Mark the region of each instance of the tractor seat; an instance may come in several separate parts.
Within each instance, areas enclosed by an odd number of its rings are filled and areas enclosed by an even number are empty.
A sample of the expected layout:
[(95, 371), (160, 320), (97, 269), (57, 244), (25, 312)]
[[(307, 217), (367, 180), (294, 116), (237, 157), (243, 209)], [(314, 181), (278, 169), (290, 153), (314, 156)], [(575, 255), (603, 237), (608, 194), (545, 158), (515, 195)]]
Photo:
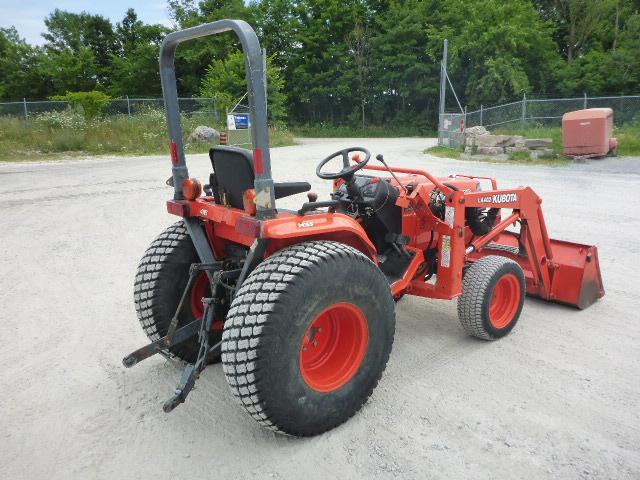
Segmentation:
[[(210, 149), (209, 154), (214, 172), (210, 177), (210, 183), (215, 201), (220, 204), (224, 203), (223, 196), (226, 200), (226, 204), (233, 208), (243, 209), (243, 195), (246, 190), (254, 188), (255, 177), (252, 151), (245, 149), (228, 146), (217, 146)], [(311, 187), (308, 182), (282, 182), (274, 184), (274, 193), (276, 199), (287, 197), (295, 194), (309, 191)]]

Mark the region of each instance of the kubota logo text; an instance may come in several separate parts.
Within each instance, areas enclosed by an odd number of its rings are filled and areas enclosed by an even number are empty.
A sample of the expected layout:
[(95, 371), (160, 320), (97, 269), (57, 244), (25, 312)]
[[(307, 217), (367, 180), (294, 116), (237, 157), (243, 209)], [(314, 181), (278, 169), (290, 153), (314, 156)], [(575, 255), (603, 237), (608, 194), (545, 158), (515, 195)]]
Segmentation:
[(517, 202), (518, 198), (517, 194), (513, 193), (507, 194), (497, 194), (490, 196), (482, 197), (478, 199), (478, 203), (495, 203), (493, 204), (502, 203), (506, 203)]

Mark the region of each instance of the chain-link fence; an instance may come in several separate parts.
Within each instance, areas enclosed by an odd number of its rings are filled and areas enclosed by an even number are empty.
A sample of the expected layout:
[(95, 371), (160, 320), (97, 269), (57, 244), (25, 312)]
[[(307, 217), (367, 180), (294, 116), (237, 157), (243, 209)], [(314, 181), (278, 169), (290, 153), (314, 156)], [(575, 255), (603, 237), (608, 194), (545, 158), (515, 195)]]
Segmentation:
[[(69, 108), (69, 103), (65, 101), (30, 101), (26, 100), (19, 102), (10, 102), (0, 103), (0, 117), (5, 116), (16, 117), (26, 120), (48, 112), (65, 110)], [(104, 116), (126, 115), (131, 116), (151, 110), (164, 110), (164, 101), (160, 98), (133, 98), (126, 97), (112, 100), (103, 110)], [(215, 99), (209, 98), (179, 98), (180, 111), (185, 115), (193, 116), (200, 115), (212, 118), (218, 123), (221, 119)]]
[(571, 98), (541, 99), (530, 99), (525, 96), (520, 100), (500, 105), (488, 107), (481, 106), (477, 111), (467, 111), (459, 105), (459, 112), (440, 114), (438, 134), (438, 145), (455, 148), (460, 147), (464, 141), (463, 129), (475, 126), (494, 127), (516, 123), (523, 125), (538, 124), (548, 126), (560, 126), (563, 115), (568, 112), (590, 108), (612, 108), (614, 112), (614, 120), (617, 127), (626, 123), (640, 123), (640, 95), (630, 96), (622, 96), (590, 97), (586, 94), (581, 97)]
[(529, 99), (525, 97), (519, 101), (491, 107), (482, 107), (476, 111), (466, 112), (466, 127), (478, 126), (493, 127), (518, 122), (525, 124), (530, 122), (552, 126), (559, 126), (563, 115), (568, 112), (588, 108), (613, 108), (615, 124), (619, 126), (625, 123), (640, 122), (640, 95), (634, 96), (624, 96), (590, 97), (585, 95), (576, 98), (542, 99)]

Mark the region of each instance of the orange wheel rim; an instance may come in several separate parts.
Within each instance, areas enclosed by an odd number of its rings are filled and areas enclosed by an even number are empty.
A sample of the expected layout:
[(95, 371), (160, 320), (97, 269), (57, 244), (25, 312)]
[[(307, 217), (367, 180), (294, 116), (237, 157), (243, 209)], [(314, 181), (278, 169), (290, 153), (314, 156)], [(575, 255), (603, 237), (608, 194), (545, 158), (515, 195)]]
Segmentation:
[(317, 391), (325, 393), (336, 391), (350, 381), (358, 371), (363, 361), (367, 351), (369, 337), (367, 320), (361, 309), (350, 303), (338, 303), (327, 308), (317, 315), (306, 332), (300, 347), (299, 361), (301, 374), (308, 386)]
[(518, 310), (521, 298), (520, 282), (515, 274), (506, 274), (495, 285), (489, 307), (489, 319), (492, 326), (497, 329), (502, 329), (509, 325), (513, 320)]

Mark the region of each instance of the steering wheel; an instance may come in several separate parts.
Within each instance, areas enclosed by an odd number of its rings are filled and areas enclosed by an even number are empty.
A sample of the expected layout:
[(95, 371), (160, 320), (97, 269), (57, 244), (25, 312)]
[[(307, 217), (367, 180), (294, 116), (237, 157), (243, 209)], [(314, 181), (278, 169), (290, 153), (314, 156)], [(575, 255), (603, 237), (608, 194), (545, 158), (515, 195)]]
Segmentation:
[[(316, 173), (319, 178), (327, 180), (332, 180), (341, 178), (348, 181), (354, 174), (365, 166), (369, 161), (371, 157), (370, 151), (362, 147), (351, 147), (339, 151), (327, 157), (319, 163), (316, 169)], [(330, 161), (339, 156), (342, 156), (343, 164), (343, 168), (341, 171), (334, 173), (324, 173), (320, 170)], [(353, 152), (361, 152), (365, 154), (365, 158), (356, 164), (350, 164), (349, 153)]]

